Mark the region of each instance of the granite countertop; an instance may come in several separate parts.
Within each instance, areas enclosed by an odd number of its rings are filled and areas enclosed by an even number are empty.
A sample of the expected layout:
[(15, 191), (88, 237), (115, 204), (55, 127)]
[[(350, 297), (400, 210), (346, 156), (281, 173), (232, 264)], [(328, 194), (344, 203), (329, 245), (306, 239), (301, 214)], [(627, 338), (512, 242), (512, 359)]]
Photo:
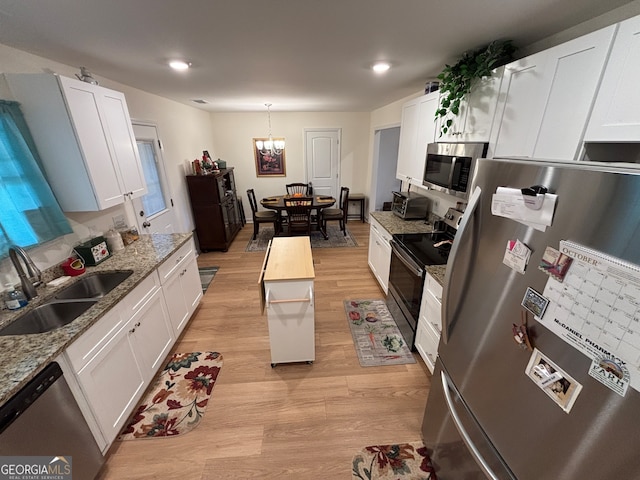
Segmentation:
[[(392, 212), (388, 211), (374, 211), (369, 214), (378, 221), (382, 227), (386, 229), (391, 234), (418, 233), (431, 233), (433, 229), (432, 219), (425, 221), (424, 219), (412, 220), (405, 220), (399, 217)], [(446, 271), (446, 265), (434, 265), (426, 267), (427, 272), (437, 281), (444, 286), (444, 279)]]
[[(4, 404), (16, 392), (59, 355), (76, 339), (122, 299), (178, 249), (192, 238), (192, 233), (185, 234), (161, 234), (141, 235), (140, 239), (96, 266), (87, 268), (86, 273), (55, 287), (43, 285), (37, 288), (38, 296), (25, 307), (15, 312), (6, 310), (0, 310), (0, 326), (6, 325), (27, 311), (47, 302), (58, 292), (80, 278), (94, 272), (118, 270), (133, 270), (133, 274), (101, 299), (86, 312), (69, 324), (56, 330), (47, 333), (26, 335), (0, 336), (0, 350), (3, 359), (0, 365), (0, 405)], [(42, 277), (49, 282), (55, 275), (48, 278)]]
[(416, 233), (431, 233), (433, 230), (433, 223), (424, 221), (426, 219), (410, 220), (405, 220), (399, 217), (390, 211), (374, 211), (369, 214), (374, 217), (380, 224), (384, 228), (391, 234)]

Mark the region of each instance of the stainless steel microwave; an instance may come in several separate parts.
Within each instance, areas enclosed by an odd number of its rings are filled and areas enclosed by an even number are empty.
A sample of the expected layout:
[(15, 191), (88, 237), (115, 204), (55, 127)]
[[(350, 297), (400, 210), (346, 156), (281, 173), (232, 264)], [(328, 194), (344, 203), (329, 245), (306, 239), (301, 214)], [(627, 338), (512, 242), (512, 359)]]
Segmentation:
[(476, 160), (487, 155), (488, 143), (432, 143), (427, 146), (427, 150), (423, 182), (424, 186), (466, 199), (473, 174)]

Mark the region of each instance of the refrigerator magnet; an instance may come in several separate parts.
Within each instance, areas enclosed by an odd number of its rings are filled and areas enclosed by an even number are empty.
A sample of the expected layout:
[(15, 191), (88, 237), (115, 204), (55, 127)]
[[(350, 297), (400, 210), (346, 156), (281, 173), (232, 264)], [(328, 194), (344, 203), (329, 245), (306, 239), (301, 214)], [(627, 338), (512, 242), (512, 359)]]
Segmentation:
[(560, 282), (563, 282), (565, 276), (570, 266), (573, 259), (570, 257), (560, 252), (553, 247), (547, 246), (544, 253), (538, 268), (546, 273)]
[(503, 263), (519, 273), (523, 275), (531, 255), (531, 250), (523, 243), (518, 240), (509, 240), (506, 245), (505, 252), (503, 259)]
[(536, 317), (541, 318), (544, 314), (549, 302), (549, 300), (528, 286), (521, 304), (521, 305), (534, 315)]
[(583, 386), (561, 369), (553, 362), (536, 348), (533, 352), (526, 368), (525, 372), (534, 383), (559, 406), (567, 413), (569, 413), (575, 402)]

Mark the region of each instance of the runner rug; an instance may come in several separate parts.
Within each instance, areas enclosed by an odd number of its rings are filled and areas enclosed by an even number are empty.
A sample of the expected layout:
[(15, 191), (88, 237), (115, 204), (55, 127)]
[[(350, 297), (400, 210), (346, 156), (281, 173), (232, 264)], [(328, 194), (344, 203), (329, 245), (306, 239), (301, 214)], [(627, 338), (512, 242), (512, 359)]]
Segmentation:
[(358, 454), (353, 457), (352, 464), (352, 480), (437, 480), (431, 461), (422, 442), (387, 445), (378, 445), (365, 447)]
[[(357, 242), (347, 228), (346, 233), (346, 237), (336, 224), (328, 224), (327, 229), (328, 240), (324, 238), (320, 231), (314, 230), (311, 231), (310, 239), (311, 247), (316, 248), (357, 247)], [(256, 251), (265, 251), (270, 240), (274, 237), (274, 229), (270, 226), (261, 226), (255, 240), (249, 241), (245, 251), (251, 252)], [(281, 236), (285, 236), (285, 231)]]
[(345, 300), (344, 305), (347, 318), (360, 364), (364, 367), (416, 363), (415, 359), (412, 354), (394, 320), (387, 308), (384, 300)]
[(162, 437), (170, 437), (187, 433), (198, 425), (204, 414), (216, 380), (223, 363), (223, 356), (216, 352), (175, 353), (141, 401), (128, 425), (123, 430), (117, 439), (124, 440), (144, 439)]
[(199, 272), (203, 293), (205, 293), (210, 284), (214, 278), (219, 268), (218, 266), (213, 266), (211, 267), (200, 267)]

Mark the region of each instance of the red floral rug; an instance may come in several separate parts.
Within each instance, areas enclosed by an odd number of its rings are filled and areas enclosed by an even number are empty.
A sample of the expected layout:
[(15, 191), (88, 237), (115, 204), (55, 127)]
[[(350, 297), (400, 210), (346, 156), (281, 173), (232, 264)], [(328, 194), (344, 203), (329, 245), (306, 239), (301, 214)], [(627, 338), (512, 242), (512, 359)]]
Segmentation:
[(169, 361), (139, 405), (129, 424), (125, 427), (120, 435), (118, 440), (129, 440), (145, 438), (169, 437), (187, 433), (198, 425), (203, 416), (217, 378), (223, 363), (223, 356), (216, 352), (176, 353)]
[(437, 480), (433, 467), (422, 442), (388, 445), (378, 445), (365, 447), (352, 459), (352, 480)]

